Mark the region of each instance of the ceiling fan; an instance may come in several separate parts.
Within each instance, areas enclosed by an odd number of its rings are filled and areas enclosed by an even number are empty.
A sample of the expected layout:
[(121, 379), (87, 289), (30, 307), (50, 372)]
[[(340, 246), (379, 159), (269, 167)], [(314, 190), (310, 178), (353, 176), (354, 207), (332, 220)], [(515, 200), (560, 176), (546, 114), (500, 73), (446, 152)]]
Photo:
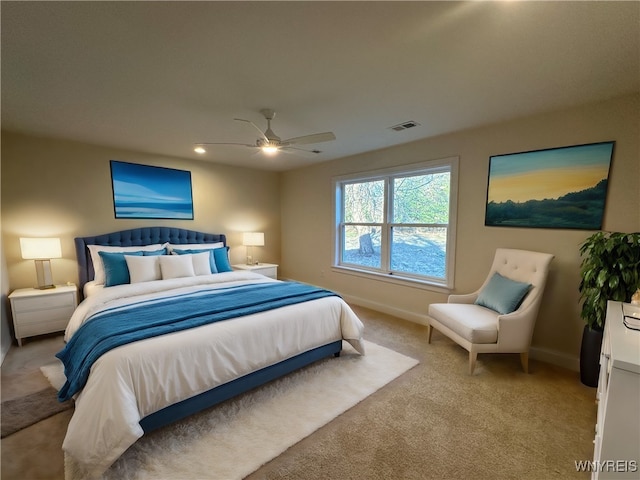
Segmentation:
[(264, 116), (267, 121), (267, 128), (264, 132), (252, 122), (248, 120), (238, 118), (234, 118), (235, 121), (244, 122), (254, 127), (260, 134), (255, 143), (251, 144), (222, 142), (207, 142), (194, 144), (196, 152), (202, 154), (206, 153), (205, 146), (212, 145), (230, 145), (250, 147), (269, 155), (273, 155), (279, 151), (287, 151), (294, 150), (317, 154), (322, 152), (316, 149), (308, 150), (302, 148), (298, 148), (298, 145), (304, 145), (315, 144), (335, 140), (336, 138), (333, 132), (325, 132), (296, 137), (283, 140), (272, 131), (271, 126), (271, 121), (275, 116), (275, 111), (271, 109), (263, 109), (259, 112)]

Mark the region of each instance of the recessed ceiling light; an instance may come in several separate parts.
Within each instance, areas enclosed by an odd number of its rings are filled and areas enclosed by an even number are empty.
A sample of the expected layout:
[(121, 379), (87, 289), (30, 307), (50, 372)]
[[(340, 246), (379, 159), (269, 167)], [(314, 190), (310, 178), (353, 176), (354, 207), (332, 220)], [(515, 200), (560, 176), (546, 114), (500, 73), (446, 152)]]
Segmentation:
[(202, 146), (196, 146), (194, 149), (195, 152), (199, 154), (203, 154), (207, 152), (206, 151)]

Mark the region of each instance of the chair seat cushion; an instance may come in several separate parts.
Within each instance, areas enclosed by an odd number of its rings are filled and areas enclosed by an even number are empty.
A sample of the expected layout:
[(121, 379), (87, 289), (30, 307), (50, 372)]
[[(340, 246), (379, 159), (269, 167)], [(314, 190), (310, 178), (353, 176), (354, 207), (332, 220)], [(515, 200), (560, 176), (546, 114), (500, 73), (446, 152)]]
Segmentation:
[(498, 313), (492, 310), (476, 304), (459, 304), (438, 303), (429, 305), (429, 316), (440, 322), (465, 339), (472, 343), (480, 344), (497, 343), (498, 333)]

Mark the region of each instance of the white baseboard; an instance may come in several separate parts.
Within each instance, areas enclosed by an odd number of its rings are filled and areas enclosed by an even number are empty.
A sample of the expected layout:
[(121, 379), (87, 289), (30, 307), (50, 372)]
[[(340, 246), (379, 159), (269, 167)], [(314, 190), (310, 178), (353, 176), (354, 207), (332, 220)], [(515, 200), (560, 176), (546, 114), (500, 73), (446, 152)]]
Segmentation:
[(538, 347), (532, 346), (530, 350), (530, 358), (563, 367), (576, 372), (580, 372), (580, 362), (578, 357), (574, 357), (565, 353), (547, 349), (542, 347)]
[(397, 308), (359, 297), (341, 294), (342, 298), (348, 303), (357, 305), (387, 314), (423, 325), (427, 326), (426, 314), (418, 314), (414, 312)]
[[(359, 297), (347, 295), (342, 295), (345, 301), (357, 305), (423, 325), (427, 325), (426, 314), (418, 314), (414, 312), (392, 307), (373, 301)], [(530, 350), (530, 358), (552, 364), (578, 372), (579, 370), (579, 358), (571, 356), (565, 353), (547, 349), (545, 348), (532, 346)]]
[(12, 344), (13, 337), (9, 334), (8, 336), (3, 334), (8, 330), (4, 330), (2, 335), (0, 337), (0, 364), (3, 363), (9, 351), (12, 347), (13, 343)]

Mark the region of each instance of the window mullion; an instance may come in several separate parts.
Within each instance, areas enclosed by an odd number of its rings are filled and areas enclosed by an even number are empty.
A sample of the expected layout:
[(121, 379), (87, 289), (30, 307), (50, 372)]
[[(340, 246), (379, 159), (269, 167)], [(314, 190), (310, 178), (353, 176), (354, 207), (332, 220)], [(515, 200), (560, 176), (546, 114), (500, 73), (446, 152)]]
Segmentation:
[(393, 189), (391, 184), (390, 177), (385, 177), (384, 194), (383, 225), (381, 229), (381, 269), (385, 272), (390, 272), (390, 246), (391, 232), (389, 228), (390, 220), (392, 217), (391, 213), (392, 211), (392, 191)]

